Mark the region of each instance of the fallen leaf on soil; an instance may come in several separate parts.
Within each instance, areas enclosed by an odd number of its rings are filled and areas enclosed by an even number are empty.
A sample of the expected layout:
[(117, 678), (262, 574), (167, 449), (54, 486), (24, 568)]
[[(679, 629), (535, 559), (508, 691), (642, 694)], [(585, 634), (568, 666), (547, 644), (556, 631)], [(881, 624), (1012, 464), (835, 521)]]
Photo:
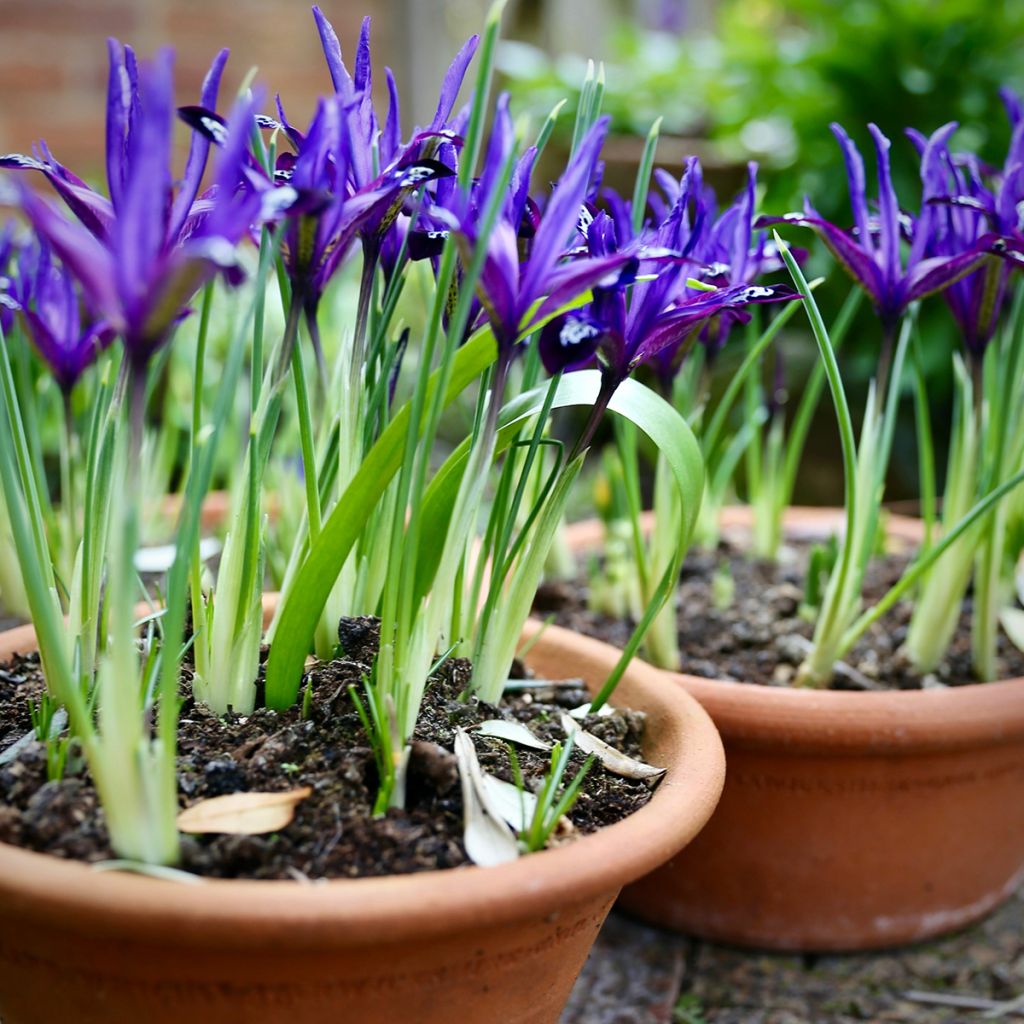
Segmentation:
[(278, 831), (292, 822), (297, 804), (311, 795), (312, 789), (307, 786), (290, 791), (269, 793), (241, 792), (199, 801), (179, 814), (176, 823), (180, 831), (194, 834), (209, 833), (255, 835)]
[[(176, 555), (176, 545), (163, 545), (139, 548), (136, 552), (134, 558), (134, 565), (137, 572), (156, 574), (168, 571), (173, 563)], [(221, 544), (216, 538), (201, 538), (199, 552), (200, 560), (205, 562), (220, 552)]]
[(493, 866), (515, 860), (519, 856), (518, 844), (487, 791), (473, 742), (462, 728), (456, 730), (454, 751), (458, 761), (464, 808), (464, 841), (467, 854), (474, 863), (481, 866)]
[[(591, 703), (587, 702), (567, 712), (575, 719), (582, 720), (590, 714)], [(614, 715), (614, 710), (609, 704), (603, 704), (595, 714), (606, 717)]]
[(582, 729), (570, 715), (563, 713), (561, 717), (561, 724), (567, 735), (573, 735), (577, 747), (585, 753), (594, 754), (608, 770), (626, 778), (641, 779), (654, 779), (664, 774), (665, 769), (656, 767), (627, 756), (594, 735)]
[(1014, 607), (1005, 607), (1000, 613), (1000, 622), (1008, 637), (1018, 649), (1024, 651), (1024, 610)]
[(477, 727), (477, 732), (482, 735), (501, 739), (534, 749), (547, 750), (551, 748), (550, 744), (539, 739), (524, 725), (517, 722), (497, 719), (499, 720), (486, 720)]
[(518, 832), (524, 832), (532, 820), (536, 810), (537, 798), (535, 794), (527, 790), (521, 790), (515, 785), (488, 773), (483, 773), (483, 783), (493, 807), (509, 825)]

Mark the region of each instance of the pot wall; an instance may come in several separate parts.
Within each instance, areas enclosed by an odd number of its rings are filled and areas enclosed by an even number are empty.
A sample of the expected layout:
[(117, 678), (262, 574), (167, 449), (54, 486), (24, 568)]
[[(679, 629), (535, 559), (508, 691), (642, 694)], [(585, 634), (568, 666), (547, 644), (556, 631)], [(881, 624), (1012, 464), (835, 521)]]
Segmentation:
[[(358, 933), (325, 935), (322, 943), (304, 939), (302, 922), (283, 917), (273, 937), (262, 930), (261, 941), (209, 943), (194, 929), (168, 919), (164, 933), (140, 939), (119, 929), (96, 931), (88, 919), (20, 925), (16, 933), (4, 926), (0, 946), (0, 1007), (8, 1024), (51, 1024), (62, 1019), (80, 1024), (193, 1024), (259, 1024), (415, 1021), (430, 1024), (453, 1021), (556, 1022), (618, 889), (613, 885), (598, 896), (575, 904), (553, 899), (550, 912), (533, 914), (513, 925), (487, 925), (488, 909), (482, 902), (475, 926), (460, 927), (434, 938), (360, 943)], [(6, 907), (3, 918), (35, 916), (35, 907)], [(409, 912), (421, 913), (414, 898)]]
[[(864, 737), (858, 749), (844, 749), (841, 738), (846, 722), (842, 714), (822, 714), (817, 749), (802, 749), (785, 727), (768, 715), (755, 694), (743, 695), (745, 716), (764, 725), (765, 733), (749, 742), (723, 722), (726, 714), (704, 690), (707, 683), (676, 678), (676, 683), (702, 699), (723, 734), (730, 768), (721, 804), (703, 834), (669, 863), (623, 893), (622, 905), (644, 919), (690, 934), (741, 945), (782, 950), (844, 950), (882, 948), (945, 934), (978, 919), (1005, 899), (1021, 881), (1024, 860), (1024, 734), (1006, 738), (995, 721), (988, 741), (942, 751), (886, 747), (885, 734), (899, 722), (913, 722), (914, 708), (897, 706), (881, 712), (892, 724)], [(1024, 681), (1002, 684), (1007, 716), (1024, 706)], [(948, 710), (952, 717), (971, 699), (966, 695)]]
[[(634, 662), (622, 683), (616, 700), (650, 714), (645, 756), (669, 768), (650, 804), (626, 820), (571, 844), (492, 869), (470, 868), (417, 875), (320, 883), (209, 881), (187, 886), (121, 873), (97, 873), (85, 866), (0, 845), (0, 1017), (8, 1024), (279, 1024), (498, 1024), (554, 1024), (605, 916), (622, 885), (663, 863), (702, 828), (718, 800), (725, 770), (721, 744), (711, 721), (695, 700), (664, 683), (651, 668)], [(527, 659), (540, 676), (580, 676), (596, 689), (619, 657), (613, 648), (551, 627), (538, 640)], [(30, 630), (0, 638), (0, 658), (32, 646)]]
[[(1012, 892), (1024, 875), (1024, 679), (930, 691), (860, 693), (798, 690), (714, 681), (665, 672), (665, 678), (699, 699), (720, 729), (729, 766), (725, 791), (711, 822), (694, 843), (659, 870), (624, 891), (620, 904), (646, 921), (713, 940), (766, 949), (819, 951), (883, 948), (950, 932), (984, 915)], [(804, 536), (823, 533), (842, 523), (841, 511), (793, 509), (786, 528)], [(889, 526), (905, 541), (920, 535), (916, 522), (893, 516)], [(739, 529), (750, 524), (749, 509), (727, 509), (723, 525)], [(593, 525), (582, 524), (572, 543), (592, 546)]]

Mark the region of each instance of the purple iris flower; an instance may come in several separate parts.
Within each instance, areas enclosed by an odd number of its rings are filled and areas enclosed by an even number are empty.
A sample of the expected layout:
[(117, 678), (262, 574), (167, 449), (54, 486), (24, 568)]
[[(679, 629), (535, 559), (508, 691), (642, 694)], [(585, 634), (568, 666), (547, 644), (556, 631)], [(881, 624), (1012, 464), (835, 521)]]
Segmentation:
[[(427, 183), (455, 174), (448, 166), (430, 158), (397, 163), (356, 190), (351, 182), (347, 128), (340, 98), (333, 96), (320, 99), (308, 130), (303, 133), (285, 120), (279, 104), (280, 121), (261, 116), (256, 121), (262, 128), (280, 129), (292, 148), (278, 155), (273, 175), (269, 176), (249, 153), (244, 168), (247, 186), (261, 197), (262, 221), (278, 223), (283, 235), (283, 259), (292, 289), (283, 359), (289, 358), (301, 318), (305, 319), (323, 381), (328, 376), (319, 334), (318, 311), (325, 289), (360, 237), (364, 245), (364, 299), (367, 303), (383, 234), (391, 226), (409, 196)], [(177, 111), (182, 120), (220, 146), (227, 138), (226, 121), (214, 111), (204, 107), (182, 107)], [(361, 309), (356, 333), (364, 331), (366, 309)]]
[[(638, 261), (642, 279), (633, 284), (628, 297), (623, 287), (598, 287), (591, 305), (554, 320), (543, 329), (540, 344), (541, 355), (548, 372), (581, 368), (597, 357), (611, 391), (640, 364), (654, 362), (662, 379), (667, 379), (699, 332), (717, 317), (746, 318), (749, 304), (785, 300), (796, 296), (789, 288), (760, 286), (742, 282), (706, 291), (685, 287), (685, 274), (706, 235), (707, 205), (699, 162), (691, 158), (681, 181), (661, 182), (673, 204), (659, 226), (628, 247)], [(602, 255), (619, 248), (618, 233), (629, 220), (600, 212), (589, 226), (587, 241), (591, 253)]]
[(382, 126), (373, 106), (370, 42), (370, 18), (363, 18), (353, 75), (346, 68), (337, 34), (317, 6), (313, 11), (332, 82), (346, 119), (346, 147), (348, 152), (350, 181), (354, 188), (362, 188), (375, 178), (374, 149), (378, 166), (386, 167), (418, 157), (429, 157), (438, 144), (454, 135), (449, 120), (468, 68), (480, 41), (476, 34), (468, 39), (449, 66), (442, 83), (435, 115), (428, 126), (415, 129), (409, 143), (402, 143), (399, 100), (396, 82), (390, 68), (385, 68), (389, 106)]
[[(915, 221), (901, 214), (891, 177), (889, 152), (890, 142), (874, 124), (869, 125), (876, 152), (879, 192), (877, 217), (869, 213), (864, 165), (859, 151), (840, 125), (832, 124), (831, 128), (844, 153), (854, 222), (853, 232), (847, 232), (823, 219), (806, 199), (804, 212), (759, 219), (758, 224), (792, 223), (811, 228), (820, 236), (837, 260), (867, 293), (882, 323), (888, 349), (900, 319), (909, 305), (950, 285), (978, 267), (984, 259), (995, 236), (986, 238), (968, 249), (941, 255), (928, 256), (934, 210), (926, 204)], [(905, 266), (901, 254), (901, 239), (909, 235), (910, 245)]]
[(1013, 128), (1012, 142), (1002, 170), (990, 175), (973, 154), (952, 154), (948, 143), (957, 127), (955, 121), (943, 126), (927, 138), (912, 130), (907, 133), (921, 152), (921, 173), (925, 198), (933, 211), (927, 254), (938, 257), (971, 250), (997, 234), (1014, 263), (997, 255), (988, 255), (980, 267), (950, 285), (942, 294), (958, 325), (967, 351), (980, 358), (996, 330), (1006, 303), (1010, 275), (1014, 265), (1022, 261), (1017, 248), (1024, 250), (1024, 234), (1018, 207), (1024, 199), (1024, 118), (1020, 118), (1019, 101), (1009, 93), (1004, 95)]
[(453, 175), (455, 171), (438, 161), (423, 159), (391, 166), (358, 189), (352, 188), (341, 106), (336, 96), (321, 100), (311, 126), (291, 164), (287, 180), (299, 196), (289, 214), (286, 230), (287, 264), (291, 278), (306, 301), (315, 303), (356, 240), (370, 230), (375, 243), (394, 220), (409, 194), (429, 182)]
[[(446, 75), (434, 122), (405, 145), (401, 140), (397, 90), (390, 69), (387, 73), (390, 106), (382, 128), (373, 108), (368, 18), (364, 20), (352, 75), (344, 64), (337, 35), (318, 7), (312, 8), (336, 94), (320, 100), (307, 132), (302, 132), (289, 122), (278, 98), (278, 119), (259, 117), (261, 127), (279, 130), (292, 149), (279, 154), (271, 180), (250, 156), (247, 178), (263, 194), (289, 195), (287, 203), (275, 198), (267, 204), (283, 214), (284, 258), (293, 292), (288, 331), (293, 340), (300, 318), (304, 315), (320, 367), (326, 376), (316, 315), (325, 288), (359, 239), (363, 245), (364, 284), (356, 330), (360, 337), (364, 330), (371, 283), (383, 251), (390, 255), (392, 268), (398, 246), (389, 243), (389, 233), (413, 194), (425, 186), (455, 174), (449, 163), (434, 158), (441, 142), (451, 142), (452, 134), (445, 126), (478, 40), (474, 37), (465, 44)], [(211, 106), (179, 108), (179, 115), (211, 141), (221, 143), (225, 132), (223, 120)], [(447, 154), (454, 164), (454, 146), (447, 146)]]
[[(183, 178), (176, 189), (171, 170), (173, 115), (172, 51), (164, 48), (150, 64), (139, 66), (132, 50), (111, 40), (107, 122), (107, 170), (109, 199), (94, 191), (57, 163), (40, 143), (41, 158), (14, 156), (0, 158), (0, 167), (38, 170), (45, 175), (78, 221), (70, 221), (53, 206), (24, 187), (20, 188), (20, 206), (37, 232), (81, 284), (90, 309), (119, 332), (132, 365), (141, 368), (170, 335), (186, 311), (186, 304), (202, 285), (222, 270), (234, 284), (240, 279), (234, 250), (260, 212), (260, 197), (246, 183), (243, 171), (252, 116), (250, 105), (242, 102), (236, 110), (211, 191), (197, 196), (208, 158), (209, 140), (200, 134), (194, 134)], [(202, 88), (203, 106), (214, 106), (227, 51), (222, 50), (213, 63)]]
[[(785, 267), (777, 246), (764, 231), (754, 232), (758, 164), (749, 162), (746, 186), (734, 202), (711, 223), (700, 243), (696, 255), (703, 264), (693, 275), (703, 282), (725, 289), (739, 287), (758, 281), (765, 275), (777, 272)], [(701, 340), (710, 356), (717, 354), (725, 346), (731, 327), (737, 322), (745, 322), (748, 317), (737, 310), (728, 310), (712, 319), (702, 331)], [(804, 250), (793, 250), (794, 256), (801, 261), (807, 256)], [(706, 200), (709, 207), (709, 218), (713, 200)]]
[(496, 222), (485, 238), (482, 234), (482, 218), (498, 188), (504, 187), (504, 170), (512, 159), (515, 140), (507, 95), (500, 96), (480, 178), (468, 197), (453, 195), (453, 209), (429, 211), (455, 228), (464, 260), (482, 244), (486, 251), (476, 292), (502, 352), (508, 358), (522, 334), (586, 290), (603, 282), (618, 281), (635, 261), (632, 254), (619, 252), (566, 260), (579, 237), (588, 193), (609, 123), (605, 117), (593, 125), (573, 155), (539, 218), (527, 190), (536, 153), (531, 147), (517, 159)]
[(10, 331), (13, 325), (15, 313), (19, 306), (13, 294), (13, 281), (9, 272), (11, 265), (15, 258), (19, 248), (15, 238), (15, 226), (13, 221), (8, 221), (0, 232), (0, 329), (5, 337)]
[(54, 261), (47, 243), (41, 238), (37, 245), (23, 251), (11, 293), (24, 321), (28, 335), (65, 395), (69, 394), (81, 375), (115, 336), (115, 332), (107, 321), (92, 319), (85, 310), (72, 277)]
[[(778, 247), (765, 231), (755, 231), (755, 201), (758, 164), (752, 161), (748, 165), (747, 181), (745, 187), (730, 206), (710, 225), (697, 253), (705, 263), (696, 276), (709, 283), (734, 285), (754, 281), (765, 275), (781, 271), (785, 266)], [(790, 249), (799, 260), (806, 258), (806, 250)]]
[[(385, 68), (389, 106), (382, 125), (373, 105), (369, 18), (363, 19), (353, 73), (346, 68), (338, 38), (332, 26), (317, 6), (313, 11), (342, 119), (341, 141), (344, 161), (344, 180), (349, 192), (360, 193), (380, 186), (382, 176), (376, 168), (383, 168), (393, 174), (400, 168), (413, 166), (432, 167), (443, 175), (443, 169), (454, 165), (454, 144), (458, 141), (458, 134), (449, 122), (469, 65), (477, 49), (479, 36), (471, 36), (457, 54), (444, 76), (434, 117), (429, 125), (415, 129), (409, 142), (402, 142), (400, 109), (397, 86), (391, 68)], [(434, 179), (423, 175), (361, 221), (360, 233), (367, 255), (374, 259), (378, 256), (384, 238), (414, 187)], [(437, 162), (438, 149), (447, 143), (445, 154)]]

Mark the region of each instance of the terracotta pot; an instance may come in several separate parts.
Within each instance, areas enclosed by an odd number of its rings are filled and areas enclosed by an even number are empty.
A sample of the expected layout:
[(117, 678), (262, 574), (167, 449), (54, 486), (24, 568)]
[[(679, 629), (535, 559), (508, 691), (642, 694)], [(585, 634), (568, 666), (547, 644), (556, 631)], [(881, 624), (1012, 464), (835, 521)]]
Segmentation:
[[(941, 935), (981, 917), (1011, 894), (1024, 875), (1024, 678), (938, 690), (894, 692), (822, 692), (723, 682), (665, 673), (707, 708), (723, 737), (729, 769), (723, 797), (710, 823), (695, 842), (663, 867), (625, 890), (620, 903), (641, 918), (690, 934), (739, 945), (780, 950), (848, 950), (882, 948)], [(786, 519), (791, 535), (833, 529), (843, 521), (839, 511), (793, 509)], [(895, 515), (889, 522), (894, 532), (912, 541), (920, 526)], [(748, 509), (729, 509), (724, 519), (732, 528), (750, 524)], [(593, 544), (594, 525), (584, 523), (571, 538), (580, 547)]]
[[(231, 513), (231, 497), (229, 492), (224, 490), (217, 490), (208, 492), (203, 501), (200, 516), (200, 525), (202, 530), (213, 530), (218, 529), (226, 524)], [(183, 499), (180, 493), (165, 495), (159, 505), (160, 514), (170, 522), (174, 521), (180, 511)]]
[[(650, 714), (645, 754), (653, 762), (670, 766), (650, 804), (624, 821), (571, 844), (502, 866), (316, 884), (215, 880), (187, 886), (128, 874), (94, 872), (84, 865), (0, 845), (0, 1016), (6, 1024), (251, 1024), (452, 1024), (505, 1024), (555, 1022), (619, 887), (658, 866), (693, 838), (710, 816), (722, 788), (724, 764), (721, 742), (707, 715), (694, 700), (636, 662), (623, 679), (616, 701)], [(596, 688), (617, 661), (615, 649), (552, 627), (536, 643), (527, 659), (542, 677), (580, 676)], [(0, 659), (34, 645), (30, 629), (0, 635)]]

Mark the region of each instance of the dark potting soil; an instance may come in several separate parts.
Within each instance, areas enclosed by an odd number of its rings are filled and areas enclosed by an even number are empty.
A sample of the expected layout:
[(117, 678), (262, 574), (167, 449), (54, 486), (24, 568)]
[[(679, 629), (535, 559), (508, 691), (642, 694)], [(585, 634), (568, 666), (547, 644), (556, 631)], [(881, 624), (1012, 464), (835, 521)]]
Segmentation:
[[(743, 548), (745, 537), (739, 532), (724, 537), (715, 551), (696, 550), (689, 553), (683, 565), (678, 592), (678, 632), (683, 672), (705, 678), (773, 685), (791, 685), (813, 632), (813, 623), (800, 616), (810, 543), (785, 544), (778, 563), (750, 557)], [(936, 685), (958, 686), (976, 682), (971, 665), (971, 595), (967, 595), (952, 644), (934, 673), (924, 677), (915, 671), (901, 651), (910, 620), (911, 604), (900, 602), (872, 626), (840, 664), (830, 686), (835, 689), (913, 689)], [(582, 569), (574, 580), (548, 582), (539, 589), (534, 608), (543, 617), (553, 616), (556, 623), (623, 648), (635, 624), (588, 608), (590, 569)], [(913, 554), (906, 551), (877, 557), (868, 568), (864, 590), (867, 604), (875, 603), (898, 580)], [(998, 639), (998, 678), (1024, 676), (1024, 654), (1000, 631)], [(732, 600), (727, 606), (716, 600), (716, 578), (731, 580)]]
[[(183, 837), (181, 868), (200, 875), (230, 878), (337, 878), (408, 873), (469, 864), (462, 840), (463, 807), (453, 747), (455, 730), (499, 718), (525, 723), (538, 738), (552, 742), (565, 738), (558, 717), (589, 699), (580, 682), (515, 691), (498, 706), (460, 698), (469, 678), (470, 664), (461, 658), (448, 660), (430, 681), (412, 744), (405, 809), (372, 816), (377, 777), (372, 751), (347, 688), (359, 687), (376, 653), (378, 638), (375, 620), (348, 620), (345, 640), (348, 658), (316, 663), (309, 671), (312, 699), (305, 719), (300, 705), (282, 713), (259, 707), (252, 715), (219, 718), (191, 699), (187, 671), (183, 677), (178, 762), (179, 801), (182, 809), (204, 799), (239, 792), (278, 792), (309, 785), (313, 793), (298, 804), (293, 822), (278, 832), (257, 836), (209, 835)], [(33, 739), (0, 768), (0, 842), (91, 863), (113, 858), (98, 797), (84, 765), (74, 764), (61, 781), (47, 782), (45, 748)], [(624, 818), (648, 802), (653, 789), (647, 783), (616, 776), (594, 762), (569, 817), (573, 828), (561, 830), (555, 842), (567, 842)], [(38, 659), (34, 654), (0, 667), (0, 754), (30, 731), (29, 704), (44, 690)], [(609, 716), (589, 716), (579, 724), (625, 753), (640, 758), (644, 716), (619, 709)], [(508, 781), (514, 781), (504, 741), (471, 733), (483, 769)], [(527, 785), (535, 788), (549, 767), (550, 753), (519, 747), (516, 752)], [(575, 749), (565, 779), (572, 779), (586, 759)]]

